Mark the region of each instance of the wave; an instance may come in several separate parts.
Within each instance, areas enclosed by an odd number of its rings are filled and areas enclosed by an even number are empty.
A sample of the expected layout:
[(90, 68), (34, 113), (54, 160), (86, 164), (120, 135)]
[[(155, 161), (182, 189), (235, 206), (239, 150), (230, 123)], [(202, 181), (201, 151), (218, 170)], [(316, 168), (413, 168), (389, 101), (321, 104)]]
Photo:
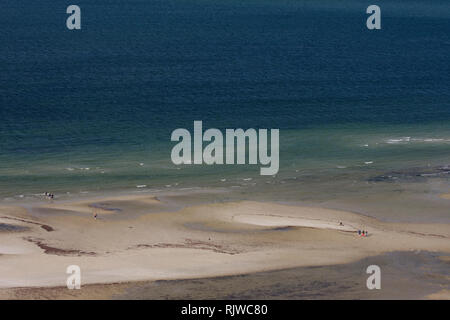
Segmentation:
[(446, 143), (450, 142), (450, 139), (442, 138), (419, 138), (405, 137), (402, 137), (398, 138), (393, 138), (385, 140), (385, 143), (390, 144), (394, 144), (405, 143), (403, 144), (416, 142), (419, 143), (439, 143), (443, 142)]

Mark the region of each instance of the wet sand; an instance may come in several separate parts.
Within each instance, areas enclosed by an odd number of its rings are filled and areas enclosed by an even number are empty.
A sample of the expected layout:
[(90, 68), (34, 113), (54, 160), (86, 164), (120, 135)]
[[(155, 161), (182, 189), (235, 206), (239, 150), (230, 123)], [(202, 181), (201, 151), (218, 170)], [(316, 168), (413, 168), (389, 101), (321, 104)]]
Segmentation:
[[(64, 287), (0, 289), (0, 297), (11, 299), (104, 299), (122, 300), (145, 299), (157, 300), (172, 299), (187, 300), (192, 299), (199, 300), (206, 299), (229, 300), (237, 299), (241, 300), (252, 299), (262, 300), (267, 299), (411, 299), (450, 299), (450, 256), (441, 256), (439, 253), (422, 252), (394, 252), (366, 258), (348, 264), (311, 267), (304, 267), (232, 276), (178, 280), (166, 280), (90, 285), (83, 286), (81, 290), (68, 290)], [(368, 290), (366, 286), (367, 275), (365, 271), (368, 265), (379, 265), (382, 273), (381, 290)]]
[[(258, 277), (263, 274), (268, 288), (278, 283), (287, 293), (280, 294), (280, 298), (288, 298), (290, 282), (280, 281), (287, 275), (299, 275), (299, 286), (309, 286), (308, 281), (315, 278), (334, 283), (327, 275), (341, 270), (347, 279), (359, 279), (364, 259), (379, 257), (391, 252), (415, 252), (420, 250), (444, 256), (450, 253), (450, 228), (448, 224), (417, 224), (381, 222), (373, 218), (348, 212), (321, 208), (283, 205), (274, 203), (245, 201), (229, 203), (204, 204), (178, 208), (151, 195), (135, 195), (111, 198), (86, 200), (70, 203), (39, 204), (31, 208), (0, 207), (0, 223), (27, 230), (0, 232), (0, 298), (69, 298), (78, 295), (65, 289), (67, 266), (75, 264), (81, 266), (83, 291), (78, 294), (85, 298), (184, 298), (182, 291), (170, 288), (172, 281), (187, 281), (182, 284), (189, 289), (191, 278), (206, 283), (226, 278), (231, 291), (217, 289), (192, 291), (184, 291), (184, 295), (201, 296), (201, 291), (210, 298), (231, 297), (262, 298), (258, 291), (239, 291), (237, 286), (232, 286), (234, 279)], [(448, 287), (448, 275), (440, 273), (437, 282), (444, 286), (418, 285), (416, 290), (396, 286), (398, 293), (387, 294), (386, 298), (401, 296), (419, 298), (427, 296), (445, 298)], [(347, 294), (319, 292), (317, 297), (378, 298), (374, 296), (361, 296), (358, 290), (349, 289)], [(166, 294), (159, 290), (156, 296), (148, 293), (156, 284), (161, 285), (161, 281), (168, 281)], [(369, 230), (369, 237), (359, 237), (356, 230)], [(295, 298), (314, 298), (304, 290)], [(277, 299), (276, 290), (271, 294), (272, 289), (267, 289), (266, 295)], [(308, 276), (311, 267), (324, 269)], [(98, 213), (98, 220), (92, 218), (92, 209)]]

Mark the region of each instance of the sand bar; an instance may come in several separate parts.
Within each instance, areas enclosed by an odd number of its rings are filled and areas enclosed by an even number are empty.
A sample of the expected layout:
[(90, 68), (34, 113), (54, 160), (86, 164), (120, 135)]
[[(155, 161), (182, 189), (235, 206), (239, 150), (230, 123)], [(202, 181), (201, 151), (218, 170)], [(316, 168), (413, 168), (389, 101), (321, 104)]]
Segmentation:
[[(384, 223), (372, 218), (348, 212), (314, 207), (291, 206), (273, 203), (245, 201), (241, 202), (198, 205), (175, 211), (152, 212), (131, 218), (122, 213), (123, 208), (137, 204), (151, 206), (159, 201), (155, 198), (130, 196), (126, 197), (98, 199), (87, 201), (40, 206), (40, 210), (50, 210), (56, 207), (69, 209), (57, 214), (35, 216), (30, 209), (27, 215), (21, 208), (0, 207), (0, 217), (10, 224), (26, 225), (28, 229), (22, 232), (0, 232), (0, 288), (65, 286), (67, 266), (74, 264), (81, 266), (83, 284), (101, 284), (121, 282), (179, 279), (233, 275), (305, 266), (320, 266), (349, 263), (365, 257), (393, 251), (407, 251), (424, 250), (450, 253), (450, 227), (445, 224), (401, 224)], [(108, 212), (99, 214), (99, 219), (95, 220), (87, 208), (98, 202), (116, 204), (118, 209), (113, 216)], [(369, 237), (359, 237), (356, 230), (369, 230)], [(52, 230), (44, 229), (41, 225), (51, 226)], [(19, 217), (26, 222), (13, 219)]]

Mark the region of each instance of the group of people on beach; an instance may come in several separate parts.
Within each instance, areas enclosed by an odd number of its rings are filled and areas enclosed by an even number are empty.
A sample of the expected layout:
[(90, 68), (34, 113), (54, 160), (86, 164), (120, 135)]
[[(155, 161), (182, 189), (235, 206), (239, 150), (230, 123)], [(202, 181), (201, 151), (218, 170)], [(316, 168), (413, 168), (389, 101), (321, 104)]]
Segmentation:
[(45, 195), (47, 199), (52, 200), (54, 199), (54, 194), (48, 193), (50, 192), (45, 192), (44, 195)]
[(368, 231), (360, 230), (358, 230), (358, 235), (363, 237), (367, 237), (368, 235)]
[[(358, 230), (358, 235), (361, 237), (367, 237), (368, 235), (368, 231), (366, 230)], [(340, 221), (339, 224), (339, 226), (344, 226), (343, 222)]]

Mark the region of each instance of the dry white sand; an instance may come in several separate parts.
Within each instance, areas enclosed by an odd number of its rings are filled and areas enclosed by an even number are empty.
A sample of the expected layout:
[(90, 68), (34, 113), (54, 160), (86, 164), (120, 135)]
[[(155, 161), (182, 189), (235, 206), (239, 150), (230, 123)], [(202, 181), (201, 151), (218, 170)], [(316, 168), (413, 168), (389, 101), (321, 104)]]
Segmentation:
[[(248, 201), (232, 203), (212, 204), (190, 207), (174, 212), (161, 212), (145, 214), (130, 218), (119, 213), (112, 215), (110, 210), (99, 210), (99, 220), (92, 219), (92, 203), (98, 203), (99, 199), (88, 201), (80, 201), (73, 203), (56, 203), (43, 206), (39, 210), (60, 208), (65, 213), (33, 216), (23, 209), (15, 207), (0, 207), (0, 223), (24, 226), (29, 230), (17, 232), (0, 232), (0, 288), (65, 286), (67, 276), (66, 269), (69, 265), (79, 265), (82, 272), (82, 284), (123, 282), (143, 280), (178, 279), (221, 276), (302, 266), (315, 266), (348, 263), (365, 257), (391, 251), (424, 250), (450, 253), (450, 226), (445, 224), (400, 224), (384, 223), (372, 218), (348, 212), (311, 207), (301, 207)], [(111, 202), (125, 210), (127, 206), (133, 207), (138, 202), (142, 205), (159, 203), (157, 199), (149, 196), (128, 196), (100, 200)], [(369, 237), (358, 237), (356, 230), (369, 230)], [(8, 291), (2, 290), (0, 297), (7, 297)]]

